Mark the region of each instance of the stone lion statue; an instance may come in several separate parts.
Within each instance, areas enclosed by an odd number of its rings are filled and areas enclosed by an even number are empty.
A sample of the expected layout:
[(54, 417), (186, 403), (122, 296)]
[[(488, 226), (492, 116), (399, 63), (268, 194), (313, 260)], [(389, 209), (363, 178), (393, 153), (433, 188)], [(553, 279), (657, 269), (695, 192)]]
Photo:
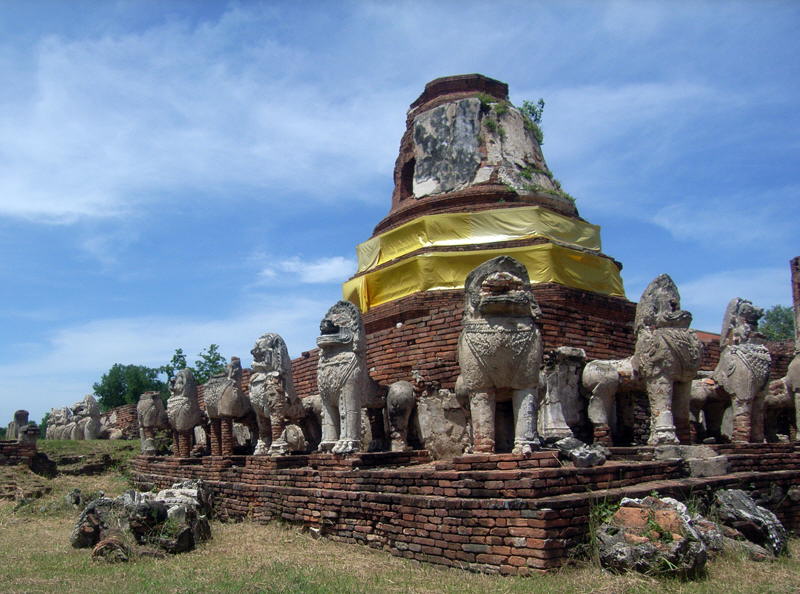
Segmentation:
[(680, 308), (680, 297), (677, 287), (668, 275), (662, 274), (651, 282), (645, 290), (637, 307), (635, 321), (636, 343), (632, 362), (646, 388), (651, 411), (650, 445), (686, 443), (691, 442), (689, 416), (691, 384), (700, 366), (703, 350), (702, 344), (690, 327), (692, 317), (691, 313)]
[[(766, 347), (762, 344), (764, 338), (757, 330), (758, 321), (764, 314), (763, 309), (756, 307), (749, 301), (737, 297), (730, 301), (725, 311), (720, 339), (721, 352), (719, 362), (709, 377), (693, 381), (691, 407), (693, 417), (698, 420), (702, 411), (705, 428), (705, 434), (718, 440), (728, 438), (735, 442), (764, 441), (764, 406), (771, 365), (771, 357)], [(726, 430), (723, 426), (725, 411), (730, 408), (731, 427)]]
[(360, 312), (354, 304), (346, 301), (339, 301), (328, 310), (320, 325), (320, 335), (317, 340), (320, 351), (317, 373), (317, 380), (322, 406), (322, 438), (318, 448), (322, 451), (330, 451), (336, 454), (348, 454), (360, 450), (361, 420), (361, 409), (364, 405), (368, 387), (368, 377), (365, 359), (365, 332)]
[(64, 428), (69, 423), (72, 416), (72, 411), (67, 407), (59, 407), (51, 409), (46, 430), (46, 439), (57, 440), (66, 439), (64, 436)]
[(142, 453), (146, 455), (154, 455), (157, 453), (154, 439), (157, 430), (167, 428), (168, 424), (167, 414), (159, 391), (149, 391), (141, 394), (137, 406), (137, 418), (139, 426)]
[(22, 434), (22, 430), (29, 422), (29, 412), (26, 410), (16, 410), (13, 419), (8, 425), (5, 438), (7, 440), (18, 440)]
[(209, 438), (212, 455), (232, 455), (234, 438), (233, 433), (233, 420), (247, 418), (252, 412), (250, 401), (241, 388), (242, 374), (241, 360), (237, 357), (231, 357), (231, 362), (227, 365), (225, 373), (212, 376), (205, 385), (204, 395), (206, 410), (210, 425), (210, 434)]
[(90, 394), (85, 396), (82, 400), (72, 406), (72, 420), (68, 426), (69, 430), (65, 432), (63, 439), (82, 440), (87, 440), (98, 439), (101, 427), (100, 420), (100, 409), (98, 404), (93, 396)]
[(465, 305), (462, 330), (458, 344), (458, 358), (460, 373), (456, 385), (456, 392), (466, 395), (470, 407), (474, 452), (495, 452), (495, 415), (497, 402), (511, 400), (513, 413), (513, 453), (528, 454), (540, 447), (541, 441), (537, 430), (539, 402), (538, 397), (539, 372), (542, 361), (542, 342), (536, 322), (541, 313), (530, 287), (526, 267), (511, 257), (501, 256), (481, 264), (470, 273), (465, 282)]
[(191, 369), (186, 368), (178, 371), (174, 377), (170, 379), (169, 384), (170, 397), (167, 402), (167, 415), (173, 434), (173, 454), (177, 457), (186, 457), (190, 455), (195, 427), (202, 424), (202, 412), (199, 406), (197, 394), (197, 384)]
[[(783, 379), (787, 392), (788, 396), (794, 404), (795, 418), (796, 439), (800, 442), (800, 352), (797, 351), (787, 370), (787, 374)], [(796, 343), (800, 349), (800, 341), (796, 340)]]
[(702, 344), (690, 326), (692, 318), (691, 313), (680, 308), (680, 297), (677, 287), (668, 275), (662, 274), (652, 281), (644, 291), (637, 306), (634, 324), (636, 342), (633, 356), (627, 359), (606, 361), (598, 360), (587, 363), (582, 375), (583, 386), (590, 394), (588, 413), (594, 428), (596, 441), (610, 442), (610, 432), (614, 425), (616, 396), (622, 390), (645, 389), (650, 405), (650, 430), (648, 445), (689, 443), (691, 439), (689, 416), (691, 384), (699, 368), (702, 356)]
[(285, 341), (280, 335), (273, 333), (264, 333), (256, 342), (251, 352), (254, 360), (250, 379), (249, 398), (258, 423), (258, 439), (254, 454), (287, 455), (292, 451), (286, 435), (287, 424), (301, 419), (306, 414), (294, 389), (291, 361)]

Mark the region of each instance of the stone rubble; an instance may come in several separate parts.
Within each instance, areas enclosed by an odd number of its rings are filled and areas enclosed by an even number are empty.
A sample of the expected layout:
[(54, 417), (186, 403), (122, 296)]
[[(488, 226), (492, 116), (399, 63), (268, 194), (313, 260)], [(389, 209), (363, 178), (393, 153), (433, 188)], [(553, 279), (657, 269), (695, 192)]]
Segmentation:
[[(94, 548), (93, 555), (111, 561), (126, 561), (136, 546), (156, 547), (173, 554), (189, 551), (211, 537), (209, 518), (212, 512), (212, 503), (210, 493), (202, 481), (191, 480), (173, 484), (171, 488), (162, 490), (155, 494), (130, 490), (114, 499), (102, 495), (87, 504), (75, 524), (70, 537), (71, 545), (75, 548)], [(71, 502), (80, 505), (81, 493), (73, 491), (68, 497)]]

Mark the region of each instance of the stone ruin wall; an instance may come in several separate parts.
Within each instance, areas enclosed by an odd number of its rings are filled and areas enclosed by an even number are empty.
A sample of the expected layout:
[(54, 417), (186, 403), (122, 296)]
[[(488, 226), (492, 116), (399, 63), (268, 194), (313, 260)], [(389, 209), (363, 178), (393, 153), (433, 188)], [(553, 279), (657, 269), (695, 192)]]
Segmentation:
[[(280, 459), (253, 456), (211, 457), (192, 459), (141, 456), (132, 462), (136, 485), (139, 489), (164, 488), (181, 479), (204, 479), (214, 494), (217, 517), (233, 520), (247, 518), (264, 523), (278, 518), (314, 529), (334, 541), (365, 544), (405, 558), (482, 572), (523, 575), (559, 567), (568, 561), (575, 548), (586, 541), (591, 506), (598, 502), (613, 503), (624, 497), (645, 497), (653, 492), (682, 499), (720, 488), (741, 488), (766, 494), (777, 485), (785, 493), (793, 486), (800, 486), (800, 449), (794, 444), (749, 444), (712, 447), (729, 458), (731, 474), (709, 478), (686, 478), (681, 461), (624, 461), (625, 448), (614, 448), (617, 460), (595, 468), (562, 467), (554, 452), (536, 452), (530, 459), (508, 454), (466, 456), (424, 467), (382, 468), (393, 455), (389, 453), (362, 454), (343, 460), (317, 453)], [(789, 530), (800, 530), (800, 502), (786, 496), (767, 504)], [(403, 463), (414, 463), (412, 452)]]
[(795, 315), (795, 341), (800, 343), (800, 256), (790, 260), (791, 279), (792, 287), (793, 306)]
[(0, 443), (0, 466), (4, 466), (25, 465), (30, 466), (37, 452), (37, 447), (35, 442), (31, 442), (3, 440)]
[(124, 439), (139, 439), (139, 430), (136, 407), (136, 404), (125, 404), (111, 409), (101, 414), (100, 418), (101, 428), (101, 439), (103, 434), (107, 435), (110, 430), (117, 429), (121, 431)]
[[(398, 380), (414, 381), (412, 371), (418, 371), (424, 383), (438, 384), (443, 388), (452, 390), (459, 371), (456, 359), (456, 347), (462, 324), (464, 290), (448, 290), (418, 293), (377, 307), (363, 315), (367, 337), (367, 363), (372, 378), (385, 385)], [(548, 283), (533, 286), (533, 290), (543, 313), (540, 323), (545, 349), (554, 349), (560, 346), (572, 346), (585, 349), (589, 358), (621, 358), (632, 354), (634, 340), (632, 327), (636, 305), (626, 300)], [(315, 348), (293, 360), (294, 383), (300, 397), (316, 394), (316, 365), (318, 354)]]
[[(459, 371), (456, 356), (457, 341), (462, 328), (464, 290), (449, 290), (418, 293), (377, 307), (363, 315), (367, 337), (367, 360), (371, 378), (385, 385), (400, 380), (413, 381), (412, 371), (418, 371), (424, 383), (439, 384), (442, 388), (452, 390)], [(636, 304), (623, 299), (548, 283), (533, 285), (533, 291), (542, 310), (540, 324), (545, 350), (566, 346), (584, 348), (588, 359), (617, 359), (632, 356), (634, 345), (633, 322)], [(295, 386), (300, 398), (317, 393), (316, 374), (318, 350), (313, 348), (292, 361)], [(767, 344), (773, 359), (772, 380), (783, 376), (793, 355), (794, 341), (780, 341)], [(702, 369), (713, 371), (720, 357), (719, 335), (702, 332), (700, 337), (705, 347)], [(647, 419), (649, 410), (641, 413)], [(243, 381), (243, 389), (247, 389), (247, 381)]]

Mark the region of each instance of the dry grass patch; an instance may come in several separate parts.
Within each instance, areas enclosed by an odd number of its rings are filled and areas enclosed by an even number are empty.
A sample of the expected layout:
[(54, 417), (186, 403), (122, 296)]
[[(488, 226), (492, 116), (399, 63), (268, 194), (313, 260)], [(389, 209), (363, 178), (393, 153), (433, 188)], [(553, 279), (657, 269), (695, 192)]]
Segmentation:
[(93, 561), (89, 550), (72, 549), (68, 539), (78, 512), (64, 497), (76, 486), (86, 493), (101, 491), (113, 497), (130, 487), (124, 476), (116, 471), (97, 476), (63, 476), (50, 480), (34, 477), (50, 486), (51, 493), (18, 507), (14, 502), (0, 501), (0, 581), (4, 592), (54, 592), (109, 591), (118, 594), (138, 592), (232, 592), (337, 593), (341, 592), (424, 593), (451, 592), (455, 594), (595, 592), (604, 593), (649, 593), (653, 592), (700, 593), (800, 592), (800, 539), (789, 543), (793, 557), (770, 563), (756, 563), (732, 554), (711, 561), (707, 578), (694, 583), (651, 578), (635, 574), (614, 576), (586, 563), (546, 575), (527, 578), (480, 575), (401, 559), (381, 550), (313, 538), (298, 527), (277, 522), (265, 525), (249, 522), (224, 524), (212, 521), (212, 540), (189, 553), (163, 559), (141, 558), (115, 566)]
[[(0, 540), (0, 581), (7, 592), (70, 592), (79, 590), (126, 592), (366, 592), (453, 593), (616, 592), (797, 592), (800, 588), (800, 563), (794, 558), (759, 564), (733, 556), (726, 556), (712, 562), (707, 580), (685, 583), (634, 575), (614, 576), (588, 566), (566, 568), (554, 574), (527, 578), (477, 575), (454, 569), (441, 568), (394, 557), (383, 551), (321, 539), (317, 540), (295, 527), (275, 522), (266, 526), (249, 522), (223, 524), (213, 523), (213, 539), (193, 552), (164, 559), (141, 558), (127, 564), (109, 565), (91, 560), (89, 551), (71, 549), (69, 535), (75, 513), (43, 516), (10, 512), (11, 505), (3, 502), (0, 506), (0, 532), (6, 536)], [(800, 545), (796, 539), (791, 546), (794, 556), (800, 555)]]

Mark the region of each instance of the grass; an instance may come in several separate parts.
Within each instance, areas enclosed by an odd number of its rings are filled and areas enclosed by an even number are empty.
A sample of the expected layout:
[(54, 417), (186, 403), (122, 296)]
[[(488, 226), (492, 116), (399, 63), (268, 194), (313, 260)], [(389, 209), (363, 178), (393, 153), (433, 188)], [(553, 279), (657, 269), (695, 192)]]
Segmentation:
[(370, 592), (405, 593), (450, 592), (456, 593), (619, 592), (642, 593), (658, 592), (693, 593), (796, 592), (800, 590), (800, 540), (791, 540), (792, 558), (783, 558), (771, 563), (755, 563), (731, 552), (711, 562), (707, 579), (696, 582), (658, 579), (634, 574), (618, 576), (601, 571), (587, 561), (551, 574), (526, 578), (481, 575), (409, 561), (369, 547), (315, 539), (297, 527), (277, 522), (264, 526), (250, 522), (224, 524), (212, 522), (213, 539), (192, 552), (164, 559), (142, 558), (121, 565), (91, 561), (90, 551), (70, 548), (69, 535), (78, 512), (63, 499), (76, 486), (85, 493), (101, 490), (114, 497), (129, 487), (125, 477), (114, 471), (99, 476), (44, 479), (53, 490), (42, 498), (16, 508), (12, 501), (0, 501), (0, 580), (4, 592), (46, 592), (111, 591), (117, 594), (132, 592), (246, 592), (319, 593)]
[(105, 453), (125, 463), (140, 452), (139, 441), (119, 440), (96, 440), (84, 441), (62, 440), (38, 440), (37, 445), (38, 450), (48, 455), (52, 460), (65, 456), (100, 456)]

